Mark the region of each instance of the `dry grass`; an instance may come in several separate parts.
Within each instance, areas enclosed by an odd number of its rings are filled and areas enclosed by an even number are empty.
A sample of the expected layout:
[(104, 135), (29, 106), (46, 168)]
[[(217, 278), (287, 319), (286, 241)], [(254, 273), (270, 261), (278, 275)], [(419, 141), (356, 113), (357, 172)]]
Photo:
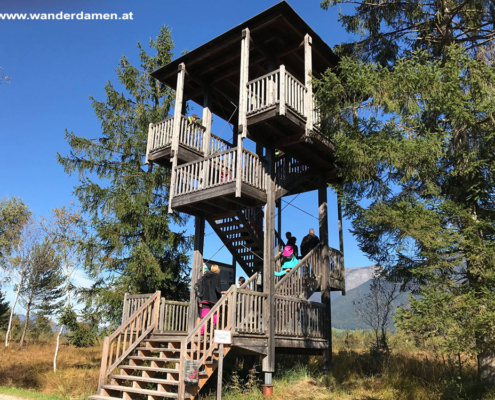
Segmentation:
[(25, 389), (34, 389), (43, 393), (76, 398), (83, 398), (96, 393), (101, 355), (101, 347), (96, 347), (85, 349), (79, 349), (65, 345), (61, 346), (59, 353), (56, 373), (53, 372), (53, 363), (54, 343), (34, 344), (28, 345), (23, 348), (14, 343), (7, 349), (2, 346), (0, 350), (0, 386), (12, 386)]
[[(398, 399), (413, 400), (495, 399), (495, 392), (483, 390), (476, 381), (475, 366), (473, 360), (464, 358), (462, 376), (440, 357), (435, 357), (432, 353), (410, 349), (394, 349), (390, 356), (372, 356), (366, 351), (357, 349), (351, 350), (340, 349), (334, 353), (332, 375), (328, 377), (322, 373), (321, 357), (283, 356), (277, 359), (277, 372), (275, 376), (273, 400), (335, 400), (394, 400)], [(77, 349), (71, 346), (62, 346), (59, 357), (57, 374), (52, 371), (53, 343), (27, 345), (23, 350), (14, 343), (10, 349), (0, 349), (0, 386), (5, 386), (36, 390), (42, 393), (78, 399), (96, 393), (101, 353), (101, 346), (87, 349)], [(234, 399), (259, 400), (263, 399), (259, 386), (246, 384), (251, 378), (247, 377), (233, 385), (232, 381), (225, 387), (224, 400)], [(206, 395), (210, 400), (215, 397)]]

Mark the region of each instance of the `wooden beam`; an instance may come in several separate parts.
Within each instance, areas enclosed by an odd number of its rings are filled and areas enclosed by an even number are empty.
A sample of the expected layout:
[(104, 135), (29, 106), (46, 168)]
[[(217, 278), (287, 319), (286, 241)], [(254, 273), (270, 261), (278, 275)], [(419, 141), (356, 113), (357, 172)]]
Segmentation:
[(327, 373), (330, 371), (332, 362), (332, 350), (331, 313), (330, 280), (330, 270), (328, 244), (328, 223), (327, 200), (327, 192), (328, 186), (324, 177), (320, 177), (319, 180), (318, 194), (319, 210), (319, 232), (320, 240), (323, 244), (322, 250), (323, 254), (322, 260), (323, 270), (323, 275), (320, 286), (321, 286), (321, 302), (325, 307), (325, 311), (324, 326), (328, 328), (325, 331), (325, 339), (327, 339), (329, 344), (328, 348), (324, 352), (323, 356), (324, 364), (324, 369)]
[(196, 325), (197, 319), (199, 316), (198, 301), (195, 294), (194, 286), (198, 282), (202, 275), (203, 255), (204, 248), (205, 218), (203, 217), (195, 217), (195, 231), (194, 246), (192, 270), (191, 280), (190, 303), (188, 314), (188, 333), (192, 332)]
[(306, 118), (306, 136), (309, 136), (313, 129), (313, 111), (314, 107), (313, 102), (312, 77), (312, 38), (307, 33), (304, 38), (304, 81), (306, 88), (304, 110)]
[(211, 130), (212, 123), (211, 102), (211, 88), (207, 87), (204, 94), (203, 115), (202, 121), (202, 125), (206, 127), (206, 130), (203, 137), (203, 152), (205, 157), (209, 156), (210, 152)]
[(241, 68), (240, 73), (239, 96), (239, 132), (242, 133), (242, 137), (245, 139), (247, 132), (244, 131), (247, 129), (247, 111), (246, 107), (247, 97), (247, 91), (246, 87), (249, 80), (249, 73), (250, 59), (249, 55), (250, 49), (250, 42), (251, 38), (250, 31), (247, 27), (242, 33), (243, 37), (241, 47)]
[(169, 202), (168, 213), (172, 213), (172, 203), (174, 192), (176, 185), (176, 172), (178, 157), (180, 128), (181, 122), (181, 113), (183, 105), (185, 73), (185, 66), (182, 62), (179, 66), (179, 70), (177, 82), (175, 106), (174, 111), (173, 133), (171, 149), (173, 154), (171, 181), (171, 186), (169, 192)]
[[(344, 246), (343, 229), (343, 225), (341, 199), (341, 197), (338, 193), (337, 197), (338, 217), (339, 239), (339, 247), (340, 251), (342, 254), (342, 268), (345, 274), (344, 253)], [(345, 295), (345, 278), (343, 282), (344, 287), (343, 289), (342, 294)]]
[(263, 364), (262, 368), (264, 373), (273, 373), (275, 370), (275, 323), (274, 306), (275, 302), (274, 298), (275, 290), (274, 263), (274, 247), (275, 225), (275, 161), (274, 148), (266, 150), (267, 180), (267, 202), (265, 206), (264, 231), (263, 289), (268, 295), (265, 301), (263, 317), (267, 322), (266, 329), (266, 333), (268, 338), (267, 345), (267, 355), (263, 360)]

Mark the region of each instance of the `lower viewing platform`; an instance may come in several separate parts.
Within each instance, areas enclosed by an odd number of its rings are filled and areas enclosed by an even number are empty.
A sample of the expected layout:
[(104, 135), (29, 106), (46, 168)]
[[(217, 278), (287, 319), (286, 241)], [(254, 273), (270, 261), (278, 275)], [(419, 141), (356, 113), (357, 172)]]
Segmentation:
[(245, 149), (240, 150), (236, 147), (228, 150), (213, 154), (205, 158), (178, 166), (173, 172), (171, 190), (171, 204), (173, 209), (190, 214), (200, 216), (214, 216), (228, 215), (247, 208), (258, 207), (266, 204), (266, 176), (264, 164), (257, 155)]

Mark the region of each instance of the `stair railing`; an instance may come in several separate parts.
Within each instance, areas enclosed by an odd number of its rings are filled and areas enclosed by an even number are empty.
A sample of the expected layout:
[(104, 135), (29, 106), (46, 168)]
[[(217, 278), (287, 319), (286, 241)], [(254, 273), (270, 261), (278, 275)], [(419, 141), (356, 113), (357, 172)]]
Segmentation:
[(298, 297), (304, 295), (307, 288), (313, 285), (320, 286), (323, 273), (323, 262), (322, 252), (323, 244), (319, 243), (316, 247), (311, 250), (305, 257), (300, 260), (298, 264), (283, 276), (275, 285), (275, 293), (284, 296)]
[[(214, 343), (214, 330), (228, 330), (232, 331), (235, 323), (235, 305), (237, 294), (237, 289), (235, 285), (232, 285), (225, 295), (214, 305), (208, 313), (193, 330), (183, 341), (181, 347), (181, 364), (180, 368), (181, 374), (184, 373), (184, 360), (196, 360), (198, 363), (198, 370), (205, 366), (207, 361), (218, 348), (219, 345)], [(179, 389), (179, 393), (184, 393), (185, 389), (184, 378), (182, 375), (180, 382)], [(214, 324), (214, 319), (216, 319), (217, 325)]]
[(158, 325), (161, 292), (157, 291), (110, 336), (105, 337), (103, 343), (103, 350), (99, 380), (99, 388), (103, 385), (106, 379), (110, 374), (146, 337), (150, 333), (155, 330)]
[(261, 275), (261, 272), (257, 272), (255, 273), (239, 287), (239, 289), (244, 290), (258, 291), (257, 290), (257, 283), (258, 279)]

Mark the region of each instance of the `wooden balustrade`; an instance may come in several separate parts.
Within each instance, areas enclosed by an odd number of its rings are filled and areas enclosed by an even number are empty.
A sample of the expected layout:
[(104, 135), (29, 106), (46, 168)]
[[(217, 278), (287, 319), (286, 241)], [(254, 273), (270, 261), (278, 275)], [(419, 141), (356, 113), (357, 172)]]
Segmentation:
[(304, 294), (306, 289), (312, 287), (318, 287), (321, 283), (321, 279), (323, 275), (323, 267), (324, 269), (322, 251), (323, 245), (320, 243), (305, 256), (299, 263), (276, 282), (275, 289), (275, 293), (284, 296), (291, 296), (296, 297)]
[(279, 84), (280, 78), (280, 70), (276, 70), (247, 83), (247, 115), (258, 113), (275, 106), (279, 102), (280, 98)]
[[(171, 116), (155, 124), (151, 124), (149, 129), (147, 151), (152, 152), (172, 145), (174, 120), (174, 116)], [(203, 153), (203, 141), (206, 129), (205, 127), (200, 124), (196, 123), (189, 124), (188, 118), (182, 114), (181, 118), (179, 134), (179, 145), (185, 146), (198, 152)], [(210, 148), (221, 149), (223, 145), (226, 150), (228, 142), (224, 141), (216, 136), (212, 135), (211, 143), (215, 146)]]
[[(233, 148), (226, 151), (214, 154), (202, 159), (185, 164), (177, 166), (176, 170), (175, 181), (172, 186), (173, 190), (173, 197), (181, 196), (205, 189), (211, 188), (236, 181), (237, 175), (236, 170), (237, 148)], [(258, 156), (243, 148), (242, 155), (241, 176), (242, 182), (250, 185), (261, 190), (265, 190), (266, 180), (264, 167)]]
[(203, 139), (206, 128), (199, 124), (195, 123), (189, 124), (188, 118), (182, 115), (181, 118), (180, 128), (179, 135), (179, 144), (183, 145), (202, 153), (203, 151)]
[(210, 154), (213, 154), (223, 152), (232, 148), (232, 144), (229, 142), (213, 134), (211, 134), (210, 143)]
[(276, 160), (275, 167), (275, 178), (276, 190), (282, 189), (287, 187), (299, 177), (308, 171), (309, 171), (309, 166), (303, 164), (297, 159), (286, 154)]
[(124, 298), (122, 316), (122, 324), (127, 321), (130, 317), (132, 315), (139, 309), (147, 302), (149, 298), (153, 296), (153, 294), (139, 294), (131, 295), (125, 292)]
[(185, 302), (169, 301), (162, 298), (160, 304), (160, 309), (158, 326), (157, 331), (161, 333), (164, 332), (187, 332), (188, 317), (189, 307), (189, 303)]
[(241, 176), (242, 182), (250, 185), (254, 187), (262, 190), (266, 190), (266, 175), (265, 168), (262, 162), (256, 154), (251, 152), (248, 150), (243, 148), (242, 151)]
[(325, 307), (323, 304), (279, 295), (275, 295), (275, 313), (276, 317), (275, 328), (275, 334), (285, 336), (311, 338), (325, 338), (325, 329), (330, 329), (325, 324), (325, 314), (324, 316)]
[(263, 328), (262, 321), (263, 305), (267, 297), (267, 293), (262, 293), (252, 290), (245, 290), (240, 288), (236, 290), (236, 303), (235, 324), (233, 328), (237, 333), (254, 334), (262, 334), (266, 333), (266, 329)]
[(160, 304), (160, 293), (159, 291), (154, 294), (134, 313), (110, 336), (104, 338), (102, 359), (99, 380), (99, 385), (104, 384), (105, 380), (109, 375), (134, 349), (150, 333), (155, 330), (158, 324), (158, 319)]
[(305, 85), (298, 81), (293, 75), (286, 71), (285, 76), (285, 99), (286, 105), (294, 111), (301, 116), (306, 117), (305, 112), (305, 98), (307, 89), (306, 89)]
[(185, 164), (181, 165), (176, 168), (176, 180), (173, 184), (173, 193), (174, 197), (189, 194), (204, 189), (215, 187), (227, 183), (235, 181), (236, 175), (236, 167), (237, 147), (226, 151), (211, 155), (205, 158)]
[(150, 125), (150, 131), (148, 135), (148, 148), (150, 152), (161, 149), (162, 148), (171, 145), (173, 134), (173, 121), (174, 117), (171, 116), (155, 124)]
[(218, 347), (214, 342), (214, 329), (219, 330), (231, 330), (235, 319), (235, 310), (236, 288), (233, 284), (225, 295), (215, 304), (207, 314), (187, 337), (184, 341), (185, 345), (181, 346), (181, 358), (198, 361), (200, 367), (205, 365), (205, 361), (209, 358)]
[(330, 268), (330, 279), (334, 281), (334, 282), (338, 282), (342, 285), (342, 289), (345, 290), (345, 274), (344, 257), (341, 251), (330, 247), (328, 247), (328, 252)]

